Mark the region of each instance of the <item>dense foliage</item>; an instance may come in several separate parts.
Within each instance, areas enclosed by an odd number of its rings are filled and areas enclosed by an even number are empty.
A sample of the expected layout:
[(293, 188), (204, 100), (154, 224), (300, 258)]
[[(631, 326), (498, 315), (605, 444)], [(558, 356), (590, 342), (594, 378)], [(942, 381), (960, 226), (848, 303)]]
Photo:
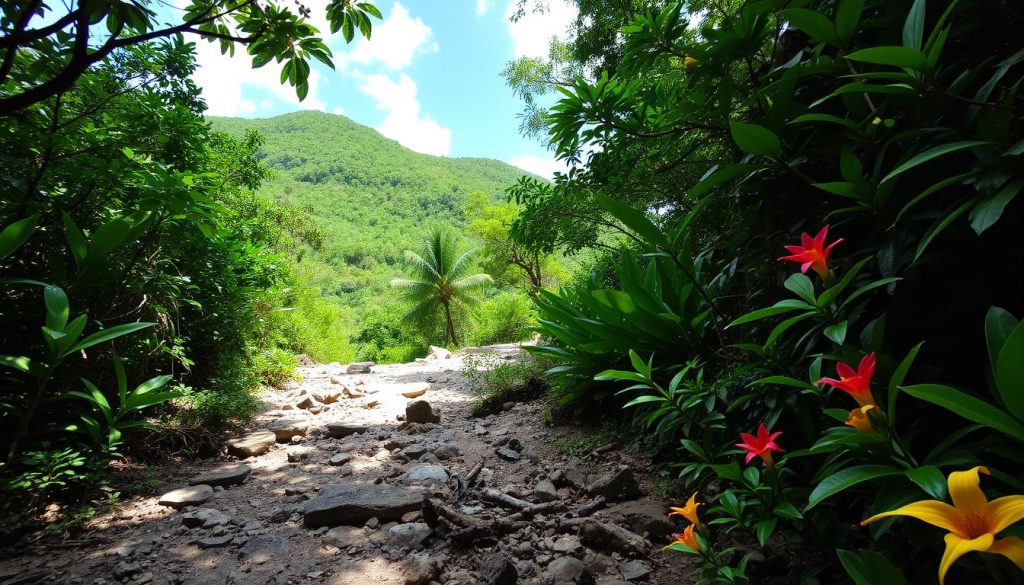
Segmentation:
[[(520, 246), (539, 251), (619, 248), (584, 282), (538, 300), (540, 330), (549, 342), (536, 351), (556, 361), (557, 394), (583, 408), (618, 403), (674, 457), (681, 481), (698, 494), (677, 512), (689, 522), (672, 547), (700, 556), (704, 581), (724, 583), (927, 583), (947, 574), (961, 582), (1012, 582), (1024, 566), (1024, 542), (1016, 537), (1020, 497), (985, 498), (1023, 492), (1024, 459), (1005, 443), (1021, 432), (1024, 290), (1021, 190), (1024, 186), (1024, 54), (1018, 34), (1024, 14), (1010, 3), (936, 0), (738, 1), (623, 3), (611, 10), (580, 0), (575, 40), (544, 59), (511, 63), (506, 75), (518, 93), (530, 96), (528, 112), (560, 157), (586, 162), (549, 185), (524, 178), (510, 193), (524, 207), (510, 231)], [(945, 529), (946, 554), (938, 530), (910, 520), (893, 522), (892, 515), (913, 516)], [(539, 96), (552, 89), (561, 96), (556, 106), (541, 110)]]

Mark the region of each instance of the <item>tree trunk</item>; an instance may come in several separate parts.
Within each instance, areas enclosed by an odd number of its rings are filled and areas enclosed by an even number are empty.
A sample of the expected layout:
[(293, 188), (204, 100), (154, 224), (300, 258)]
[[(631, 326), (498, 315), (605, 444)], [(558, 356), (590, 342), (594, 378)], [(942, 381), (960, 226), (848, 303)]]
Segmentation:
[(448, 341), (456, 348), (458, 347), (458, 341), (455, 330), (453, 319), (451, 313), (449, 302), (444, 302), (443, 304), (445, 312)]

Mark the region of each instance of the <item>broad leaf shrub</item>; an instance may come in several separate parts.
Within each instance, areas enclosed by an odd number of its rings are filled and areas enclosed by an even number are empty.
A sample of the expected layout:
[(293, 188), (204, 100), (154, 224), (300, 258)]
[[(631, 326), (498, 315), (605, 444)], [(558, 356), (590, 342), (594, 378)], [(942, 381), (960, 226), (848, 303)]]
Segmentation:
[[(560, 84), (561, 101), (544, 116), (551, 144), (561, 157), (591, 163), (558, 176), (551, 187), (522, 183), (511, 195), (526, 204), (511, 233), (537, 246), (568, 250), (626, 242), (612, 288), (605, 284), (540, 295), (538, 329), (548, 342), (536, 351), (557, 362), (553, 377), (568, 400), (618, 404), (670, 449), (702, 512), (687, 519), (670, 548), (700, 557), (701, 583), (929, 583), (1019, 582), (1024, 568), (1024, 541), (1019, 540), (1024, 463), (1015, 444), (1021, 441), (1024, 288), (1021, 190), (1024, 186), (1024, 51), (1017, 40), (1024, 14), (977, 1), (861, 0), (675, 3), (627, 17), (613, 55), (581, 35), (572, 58), (598, 66), (593, 77)], [(561, 207), (596, 224), (592, 234), (534, 212)], [(693, 400), (709, 387), (725, 391), (709, 403)]]

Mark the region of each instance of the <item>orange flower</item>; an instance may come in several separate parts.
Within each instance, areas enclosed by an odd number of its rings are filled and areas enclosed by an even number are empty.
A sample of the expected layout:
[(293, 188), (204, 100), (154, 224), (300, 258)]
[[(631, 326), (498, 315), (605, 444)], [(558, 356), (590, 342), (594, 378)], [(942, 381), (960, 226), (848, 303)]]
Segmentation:
[(687, 546), (695, 552), (699, 552), (703, 549), (696, 538), (694, 533), (695, 525), (691, 524), (686, 527), (682, 533), (671, 534), (674, 540), (668, 546), (679, 544)]
[(762, 422), (758, 429), (756, 436), (746, 433), (741, 433), (741, 438), (744, 442), (735, 445), (747, 451), (746, 460), (747, 465), (756, 456), (760, 457), (769, 465), (773, 465), (773, 460), (772, 451), (782, 452), (781, 448), (775, 443), (775, 439), (783, 433), (781, 432), (770, 433)]
[(670, 517), (674, 515), (679, 515), (685, 518), (695, 525), (701, 525), (698, 516), (698, 507), (704, 504), (696, 502), (696, 497), (697, 493), (695, 492), (689, 499), (684, 507), (669, 507), (673, 511), (669, 513)]
[(840, 379), (824, 378), (818, 380), (816, 384), (827, 384), (844, 391), (851, 395), (861, 407), (876, 404), (870, 389), (870, 383), (875, 371), (876, 362), (875, 353), (870, 353), (862, 359), (856, 371), (850, 366), (844, 363), (838, 363), (836, 369)]
[(844, 239), (839, 239), (826, 246), (825, 242), (829, 226), (825, 225), (814, 238), (805, 233), (801, 234), (801, 245), (790, 245), (784, 246), (792, 255), (780, 257), (779, 261), (789, 261), (801, 263), (801, 272), (806, 273), (808, 269), (813, 269), (823, 280), (827, 281), (831, 279), (830, 270), (828, 264), (828, 258), (832, 248)]
[(858, 408), (852, 409), (845, 424), (862, 432), (873, 432), (873, 426), (869, 416), (869, 412), (878, 408), (874, 405), (867, 405)]

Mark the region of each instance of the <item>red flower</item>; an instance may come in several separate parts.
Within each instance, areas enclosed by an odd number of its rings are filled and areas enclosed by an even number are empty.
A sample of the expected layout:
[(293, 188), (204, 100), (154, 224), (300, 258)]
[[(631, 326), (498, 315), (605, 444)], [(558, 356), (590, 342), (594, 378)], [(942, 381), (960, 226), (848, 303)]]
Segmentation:
[(839, 239), (826, 246), (825, 242), (829, 226), (825, 225), (814, 238), (805, 233), (801, 234), (801, 245), (790, 245), (784, 246), (792, 255), (780, 257), (779, 261), (789, 261), (801, 263), (801, 271), (806, 273), (809, 268), (815, 270), (823, 280), (830, 280), (830, 273), (828, 265), (828, 258), (832, 248), (844, 239)]
[(782, 452), (781, 448), (775, 443), (775, 439), (783, 433), (781, 432), (770, 433), (762, 422), (757, 430), (757, 436), (746, 433), (741, 433), (741, 438), (744, 442), (735, 445), (747, 451), (748, 451), (745, 462), (749, 464), (752, 459), (756, 456), (760, 457), (769, 465), (773, 465), (772, 451)]
[(822, 378), (815, 384), (827, 384), (844, 391), (851, 395), (861, 407), (876, 404), (871, 392), (870, 383), (875, 371), (876, 363), (875, 354), (871, 353), (865, 356), (860, 362), (857, 371), (845, 363), (838, 363), (836, 369), (840, 379)]

